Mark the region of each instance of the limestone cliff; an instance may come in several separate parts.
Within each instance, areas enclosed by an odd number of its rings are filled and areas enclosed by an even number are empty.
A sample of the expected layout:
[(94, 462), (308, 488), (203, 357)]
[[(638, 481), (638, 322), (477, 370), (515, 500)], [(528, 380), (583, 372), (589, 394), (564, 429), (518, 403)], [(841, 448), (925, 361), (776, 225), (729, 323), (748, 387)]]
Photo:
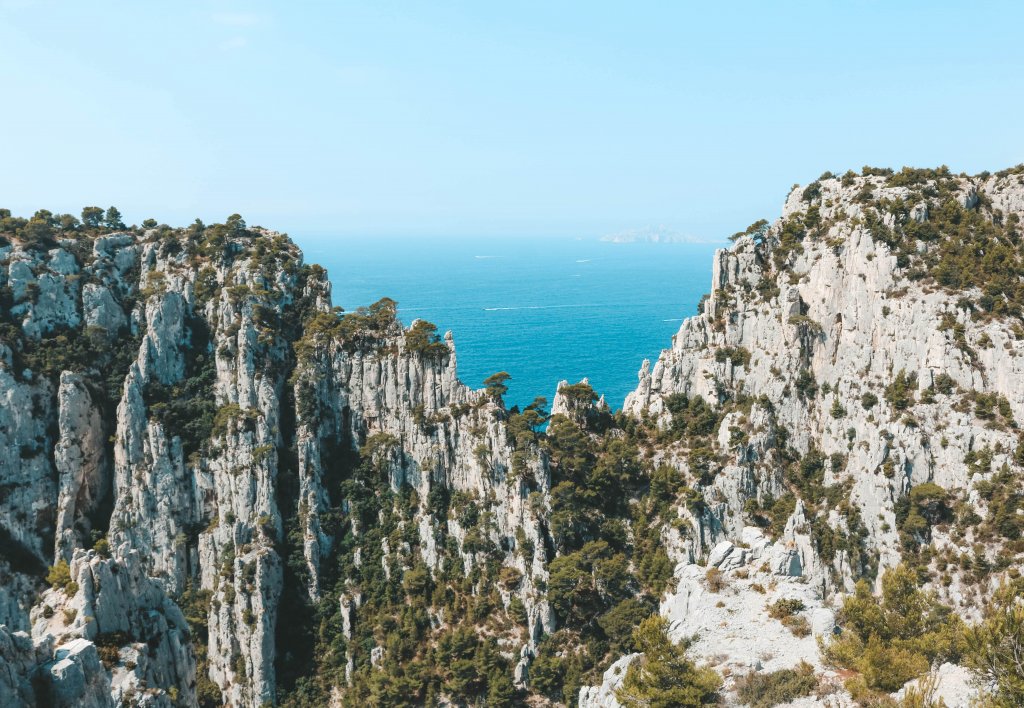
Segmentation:
[[(1024, 362), (1019, 320), (994, 312), (982, 287), (942, 287), (941, 263), (929, 265), (943, 246), (941, 231), (960, 227), (944, 220), (926, 237), (897, 245), (894, 230), (936, 221), (944, 200), (951, 199), (982, 222), (1018, 224), (1024, 188), (1019, 172), (998, 177), (923, 176), (910, 186), (891, 186), (893, 176), (833, 177), (791, 191), (780, 220), (756, 236), (742, 235), (731, 249), (718, 251), (714, 257), (711, 295), (698, 316), (686, 320), (653, 368), (644, 361), (638, 388), (626, 399), (625, 410), (634, 415), (652, 415), (664, 425), (671, 419), (665, 400), (674, 393), (720, 401), (746, 396), (758, 399), (744, 423), (749, 424), (759, 410), (770, 410), (770, 426), (787, 430), (789, 443), (802, 453), (817, 451), (823, 458), (823, 485), (848, 484), (852, 506), (859, 510), (869, 546), (879, 554), (879, 572), (900, 561), (901, 552), (894, 507), (914, 486), (929, 482), (968, 494), (972, 483), (993, 475), (1018, 448), (1017, 420), (1024, 414), (1024, 390), (1019, 384)], [(720, 518), (725, 535), (736, 541), (742, 530), (742, 503), (777, 491), (759, 483), (736, 497)], [(841, 559), (834, 570), (849, 583), (850, 573)], [(969, 607), (972, 597), (952, 597)], [(977, 464), (978, 452), (983, 452), (985, 466)], [(747, 459), (761, 461), (757, 451)]]
[[(522, 410), (504, 407), (502, 374), (475, 391), (458, 380), (454, 341), (424, 321), (401, 325), (390, 299), (352, 314), (332, 309), (326, 272), (306, 264), (288, 237), (229, 218), (225, 224), (132, 227), (40, 212), (28, 220), (0, 213), (0, 701), (6, 705), (484, 705), (547, 704), (614, 705), (632, 664), (645, 661), (632, 629), (659, 611), (673, 640), (699, 635), (688, 651), (726, 676), (722, 698), (738, 703), (741, 677), (808, 665), (822, 702), (855, 700), (818, 646), (843, 628), (840, 605), (862, 580), (881, 590), (887, 569), (909, 565), (923, 587), (969, 622), (1020, 562), (1024, 509), (1020, 496), (1024, 297), (1020, 217), (1024, 207), (1024, 174), (1018, 169), (971, 178), (938, 170), (829, 175), (791, 193), (777, 222), (755, 224), (714, 257), (712, 292), (652, 368), (646, 361), (623, 412), (613, 413), (586, 381), (557, 386), (549, 414), (542, 399)], [(964, 669), (949, 663), (937, 674), (950, 698)]]
[[(694, 531), (674, 575), (679, 587), (660, 602), (677, 638), (699, 633), (696, 654), (726, 669), (773, 669), (820, 660), (816, 646), (790, 647), (771, 630), (762, 589), (796, 575), (803, 585), (795, 593), (809, 613), (814, 635), (830, 635), (836, 593), (851, 592), (856, 578), (869, 577), (879, 586), (885, 570), (904, 562), (919, 563), (927, 588), (966, 617), (977, 619), (985, 597), (1006, 577), (1000, 570), (1018, 564), (1019, 501), (1004, 513), (983, 490), (1019, 485), (1022, 343), (1015, 252), (1019, 238), (1024, 179), (1019, 169), (978, 177), (954, 176), (943, 170), (831, 175), (789, 193), (780, 220), (755, 224), (714, 256), (711, 292), (697, 316), (687, 319), (653, 367), (644, 361), (636, 390), (626, 398), (625, 411), (670, 429), (683, 401), (701, 398), (734, 408), (721, 423), (712, 478), (700, 487), (702, 513), (678, 509)], [(793, 492), (799, 498), (782, 535), (789, 560), (774, 554), (762, 565), (752, 523), (763, 522)], [(738, 609), (706, 592), (704, 568), (719, 568)], [(962, 681), (950, 679), (937, 692), (952, 706), (968, 701)], [(914, 507), (927, 494), (942, 494), (942, 510), (925, 521)], [(801, 461), (794, 471), (779, 463), (779, 436)], [(608, 693), (606, 687), (581, 694), (580, 705), (615, 705), (594, 698)], [(849, 701), (833, 678), (834, 701)]]
[[(324, 270), (303, 265), (296, 248), (281, 236), (239, 222), (174, 231), (165, 227), (0, 243), (3, 343), (0, 345), (0, 518), (5, 541), (0, 621), (12, 632), (32, 629), (36, 647), (7, 659), (25, 645), (19, 634), (8, 638), (6, 665), (24, 667), (11, 673), (11, 691), (33, 692), (33, 676), (46, 676), (60, 702), (259, 705), (276, 699), (277, 638), (306, 643), (277, 620), (283, 600), (299, 613), (330, 596), (357, 623), (363, 590), (326, 588), (322, 564), (338, 575), (338, 544), (347, 533), (357, 546), (348, 550), (358, 566), (365, 530), (354, 513), (343, 532), (338, 520), (355, 501), (337, 487), (368, 443), (392, 494), (411, 490), (421, 501), (403, 526), (416, 533), (418, 548), (385, 539), (364, 553), (401, 572), (422, 561), (431, 573), (470, 573), (475, 565), (497, 562), (523, 579), (514, 587), (529, 628), (508, 650), (522, 678), (536, 640), (554, 627), (543, 593), (546, 556), (539, 515), (544, 513), (548, 477), (544, 455), (534, 441), (517, 445), (504, 425), (508, 416), (497, 395), (471, 390), (456, 379), (454, 345), (431, 334), (422, 344), (396, 322), (393, 304), (342, 318), (332, 308)], [(101, 565), (105, 577), (131, 577), (119, 598), (105, 605), (143, 601), (140, 583), (188, 605), (191, 633), (178, 612), (166, 626), (120, 627), (94, 621), (88, 610), (97, 583), (111, 596), (94, 563), (84, 563), (79, 554), (99, 543), (112, 557)], [(474, 514), (472, 528), (431, 504), (443, 496), (481, 505), (486, 524)], [(120, 641), (122, 659), (102, 677), (93, 658), (97, 630), (105, 642)], [(77, 590), (40, 593), (46, 568), (64, 563), (66, 582)], [(350, 671), (371, 658), (353, 645), (346, 652)], [(132, 641), (150, 642), (144, 665), (131, 651)], [(286, 566), (282, 553), (304, 558), (304, 568)], [(478, 579), (474, 594), (490, 594), (489, 582)], [(506, 607), (514, 595), (511, 587), (498, 598)], [(383, 644), (373, 651), (374, 661), (387, 657)]]

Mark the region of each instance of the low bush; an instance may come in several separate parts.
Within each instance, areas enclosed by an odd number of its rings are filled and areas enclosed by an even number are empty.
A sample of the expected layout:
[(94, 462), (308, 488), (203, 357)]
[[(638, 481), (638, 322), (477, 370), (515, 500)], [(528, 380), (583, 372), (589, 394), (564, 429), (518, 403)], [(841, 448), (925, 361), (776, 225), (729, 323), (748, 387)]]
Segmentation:
[(726, 587), (726, 583), (723, 572), (719, 569), (714, 567), (708, 569), (705, 575), (706, 583), (709, 591), (715, 593), (719, 592)]
[(777, 705), (790, 702), (798, 698), (812, 694), (817, 687), (818, 680), (811, 665), (802, 661), (797, 667), (766, 673), (751, 672), (738, 678), (735, 685), (739, 699), (751, 708), (770, 708)]
[(780, 619), (791, 616), (805, 609), (805, 605), (801, 600), (794, 598), (783, 598), (767, 606), (767, 609), (771, 618)]
[(793, 635), (799, 638), (810, 636), (811, 632), (811, 626), (808, 620), (803, 615), (790, 615), (792, 616), (783, 617), (780, 621)]
[(70, 568), (66, 560), (60, 559), (56, 564), (49, 569), (46, 579), (53, 589), (59, 589), (69, 596), (76, 595), (79, 586), (73, 579), (70, 572)]

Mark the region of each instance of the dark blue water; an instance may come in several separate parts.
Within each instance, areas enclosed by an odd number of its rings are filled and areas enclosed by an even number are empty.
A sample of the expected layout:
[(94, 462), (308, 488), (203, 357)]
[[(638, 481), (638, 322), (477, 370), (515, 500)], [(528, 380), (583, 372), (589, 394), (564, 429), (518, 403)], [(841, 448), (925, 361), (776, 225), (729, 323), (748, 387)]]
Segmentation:
[(539, 395), (551, 400), (559, 380), (577, 381), (586, 376), (614, 409), (621, 406), (627, 393), (632, 390), (643, 358), (655, 359), (678, 329), (683, 318), (694, 314), (701, 295), (709, 290), (713, 244), (619, 244), (569, 238), (509, 238), (503, 239), (298, 237), (307, 261), (327, 267), (333, 288), (334, 303), (350, 311), (385, 296), (398, 300), (400, 318), (407, 324), (418, 317), (436, 323), (440, 332), (454, 332), (460, 379), (477, 389), (488, 375), (504, 370), (511, 374), (506, 403), (524, 405)]

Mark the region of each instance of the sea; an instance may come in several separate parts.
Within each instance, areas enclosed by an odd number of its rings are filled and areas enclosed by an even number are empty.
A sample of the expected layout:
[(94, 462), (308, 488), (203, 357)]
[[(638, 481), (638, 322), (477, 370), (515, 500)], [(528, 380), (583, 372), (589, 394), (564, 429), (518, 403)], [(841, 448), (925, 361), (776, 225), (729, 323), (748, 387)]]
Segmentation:
[(541, 395), (551, 402), (560, 381), (576, 382), (585, 377), (614, 410), (621, 407), (628, 392), (635, 388), (643, 359), (655, 360), (685, 318), (694, 315), (701, 296), (710, 289), (712, 255), (721, 244), (669, 243), (616, 243), (578, 237), (508, 237), (504, 238), (296, 236), (308, 263), (317, 263), (328, 269), (334, 304), (350, 311), (386, 296), (398, 301), (398, 316), (407, 325), (417, 318), (435, 323), (440, 334), (450, 330), (454, 335), (459, 379), (477, 389), (486, 377), (503, 370), (511, 375), (505, 404), (525, 406)]

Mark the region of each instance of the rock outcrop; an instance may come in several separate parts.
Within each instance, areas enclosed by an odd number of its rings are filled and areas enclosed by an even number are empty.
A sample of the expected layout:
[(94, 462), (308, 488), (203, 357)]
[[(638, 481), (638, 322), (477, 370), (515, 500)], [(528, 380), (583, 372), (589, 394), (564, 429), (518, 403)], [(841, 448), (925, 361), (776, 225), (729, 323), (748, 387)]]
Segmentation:
[(0, 628), (0, 700), (4, 705), (105, 706), (128, 705), (165, 706), (196, 706), (195, 661), (190, 640), (188, 623), (178, 607), (168, 598), (159, 582), (147, 576), (138, 552), (124, 547), (120, 555), (123, 560), (104, 559), (94, 551), (75, 551), (63, 588), (46, 590), (32, 612), (32, 635)]

